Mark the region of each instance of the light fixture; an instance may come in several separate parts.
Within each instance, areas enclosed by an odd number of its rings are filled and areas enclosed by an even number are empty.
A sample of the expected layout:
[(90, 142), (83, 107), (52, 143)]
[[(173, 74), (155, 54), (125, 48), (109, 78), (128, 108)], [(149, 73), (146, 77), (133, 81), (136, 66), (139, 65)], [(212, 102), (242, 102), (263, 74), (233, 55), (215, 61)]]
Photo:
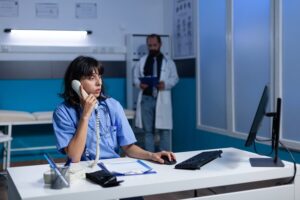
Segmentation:
[(83, 36), (92, 34), (92, 31), (90, 30), (83, 31), (79, 31), (61, 30), (41, 30), (33, 29), (35, 30), (23, 29), (15, 29), (8, 28), (4, 29), (5, 34), (6, 33), (10, 33), (15, 34), (13, 33), (20, 34), (54, 34), (62, 35), (60, 34), (67, 35), (74, 35)]
[(33, 30), (25, 29), (16, 29), (6, 28), (3, 33), (7, 33), (9, 37), (8, 38), (10, 41), (16, 44), (46, 46), (71, 46), (74, 44), (84, 44), (88, 41), (87, 39), (88, 35), (92, 35), (92, 31), (85, 31), (63, 30), (55, 30), (31, 29)]

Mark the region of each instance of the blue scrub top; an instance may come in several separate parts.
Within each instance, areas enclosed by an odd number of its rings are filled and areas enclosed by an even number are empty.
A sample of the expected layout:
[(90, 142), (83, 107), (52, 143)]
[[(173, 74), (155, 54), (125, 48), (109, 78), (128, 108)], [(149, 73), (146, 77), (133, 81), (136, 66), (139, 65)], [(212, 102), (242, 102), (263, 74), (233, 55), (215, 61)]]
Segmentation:
[[(115, 158), (119, 157), (119, 147), (132, 144), (136, 142), (136, 138), (126, 117), (123, 108), (119, 102), (112, 98), (107, 98), (106, 100), (101, 102), (97, 109), (100, 115), (100, 159), (111, 158)], [(78, 107), (74, 107), (65, 102), (63, 102), (58, 106), (54, 112), (53, 117), (53, 126), (57, 142), (57, 148), (60, 152), (65, 153), (64, 148), (68, 146), (69, 143), (75, 134), (82, 111), (82, 108)], [(87, 156), (90, 159), (95, 159), (96, 151), (96, 111), (94, 111), (91, 116), (89, 120), (88, 126), (88, 130), (85, 151), (82, 156), (82, 160), (85, 160)]]

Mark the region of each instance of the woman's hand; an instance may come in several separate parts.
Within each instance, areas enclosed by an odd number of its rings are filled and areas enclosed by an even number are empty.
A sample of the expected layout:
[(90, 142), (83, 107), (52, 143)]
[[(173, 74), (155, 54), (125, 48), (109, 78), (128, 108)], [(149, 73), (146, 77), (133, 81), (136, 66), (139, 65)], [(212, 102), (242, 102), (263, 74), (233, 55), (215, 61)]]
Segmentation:
[(164, 163), (164, 159), (163, 161), (162, 156), (168, 157), (169, 161), (176, 160), (175, 154), (172, 152), (167, 151), (163, 151), (155, 153), (150, 152), (142, 149), (136, 145), (135, 144), (131, 144), (129, 145), (122, 146), (123, 151), (125, 152), (127, 156), (134, 158), (142, 159), (147, 160), (151, 160), (162, 164)]
[(164, 159), (163, 161), (162, 156), (166, 156), (168, 157), (170, 161), (175, 160), (176, 160), (175, 154), (173, 152), (165, 151), (160, 151), (162, 152), (152, 153), (151, 152), (150, 159), (151, 160), (152, 160), (159, 163), (163, 164), (164, 163)]
[[(97, 102), (97, 100), (95, 96), (91, 94), (89, 95), (85, 98), (81, 98), (81, 103), (83, 107), (83, 110), (82, 117), (90, 117), (92, 112), (94, 111), (95, 106)], [(81, 94), (82, 94), (86, 93), (83, 88), (84, 87), (80, 86), (80, 90)], [(82, 95), (83, 97), (85, 96), (83, 95)]]
[(95, 96), (91, 94), (87, 95), (82, 86), (80, 86), (80, 91), (83, 97), (80, 97), (80, 101), (83, 108), (83, 112), (80, 119), (76, 132), (74, 136), (67, 147), (65, 148), (65, 152), (67, 153), (69, 158), (71, 158), (72, 162), (79, 162), (81, 158), (82, 153), (83, 154), (86, 143), (88, 125), (89, 119), (91, 115), (95, 108), (95, 104), (97, 103), (97, 100)]

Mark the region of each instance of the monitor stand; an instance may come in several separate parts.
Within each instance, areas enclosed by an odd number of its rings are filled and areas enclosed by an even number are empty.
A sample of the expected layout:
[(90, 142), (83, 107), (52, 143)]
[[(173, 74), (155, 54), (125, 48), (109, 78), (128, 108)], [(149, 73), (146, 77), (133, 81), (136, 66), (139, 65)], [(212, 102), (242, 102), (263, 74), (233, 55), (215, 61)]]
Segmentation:
[(250, 158), (250, 163), (252, 167), (284, 167), (284, 166), (283, 162), (279, 159), (278, 158), (275, 162), (273, 158)]

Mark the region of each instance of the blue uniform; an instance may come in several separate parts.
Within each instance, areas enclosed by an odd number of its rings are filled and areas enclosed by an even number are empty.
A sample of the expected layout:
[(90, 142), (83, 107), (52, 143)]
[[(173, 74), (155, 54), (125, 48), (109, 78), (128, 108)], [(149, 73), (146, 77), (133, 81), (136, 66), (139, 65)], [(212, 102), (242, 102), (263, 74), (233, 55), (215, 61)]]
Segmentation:
[[(136, 139), (134, 134), (125, 115), (124, 111), (122, 107), (119, 102), (112, 98), (107, 98), (106, 100), (101, 102), (97, 109), (100, 115), (100, 159), (111, 158), (115, 158), (119, 157), (119, 147), (135, 143)], [(60, 152), (65, 153), (64, 148), (68, 146), (76, 131), (80, 118), (82, 111), (83, 111), (81, 107), (74, 107), (65, 102), (64, 102), (58, 106), (54, 112), (53, 117), (53, 125), (56, 138), (57, 142), (57, 147)], [(86, 143), (85, 150), (82, 156), (81, 160), (90, 159), (95, 159), (96, 151), (96, 111), (94, 111), (91, 116), (89, 120), (88, 126)]]

